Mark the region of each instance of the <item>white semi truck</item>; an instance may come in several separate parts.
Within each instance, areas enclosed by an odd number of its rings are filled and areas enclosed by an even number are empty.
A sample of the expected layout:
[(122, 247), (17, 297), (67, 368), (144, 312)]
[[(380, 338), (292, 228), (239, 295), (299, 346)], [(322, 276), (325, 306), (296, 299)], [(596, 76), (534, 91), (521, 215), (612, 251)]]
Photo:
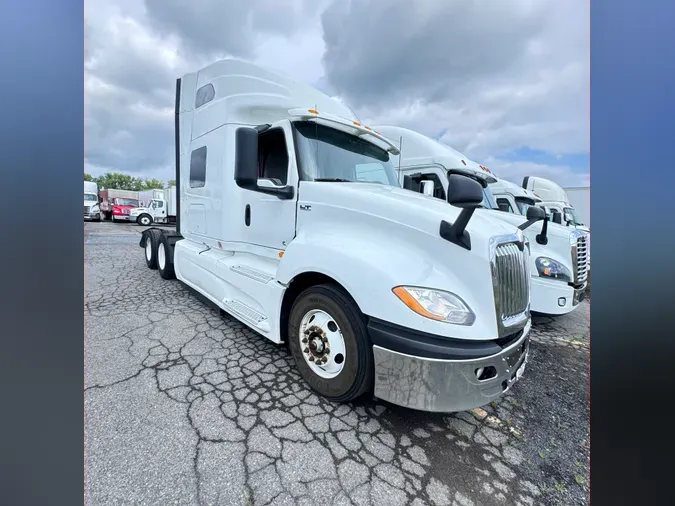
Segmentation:
[(149, 226), (154, 223), (158, 223), (171, 224), (176, 222), (177, 211), (176, 202), (176, 187), (171, 187), (164, 190), (151, 190), (152, 194), (147, 193), (145, 204), (140, 207), (130, 210), (131, 219), (136, 221), (140, 225), (145, 226)]
[(101, 221), (101, 214), (98, 191), (98, 187), (96, 182), (88, 181), (84, 181), (84, 220), (90, 220)]
[(590, 189), (589, 185), (584, 187), (569, 187), (563, 188), (567, 196), (567, 200), (572, 208), (578, 220), (586, 226), (590, 231)]
[(587, 285), (590, 286), (590, 233), (587, 227), (580, 225), (573, 226), (570, 222), (563, 224), (563, 211), (568, 204), (557, 202), (553, 206), (551, 201), (544, 202), (540, 196), (533, 191), (521, 187), (514, 183), (504, 180), (499, 179), (489, 184), (498, 207), (500, 210), (511, 213), (518, 214), (525, 216), (527, 209), (531, 206), (538, 206), (543, 208), (547, 214), (547, 219), (557, 226), (567, 227), (571, 227), (586, 233), (586, 242), (585, 247), (587, 271)]
[(177, 213), (176, 231), (151, 227), (142, 233), (140, 243), (148, 267), (157, 269), (164, 280), (176, 278), (273, 343), (287, 342), (300, 375), (316, 392), (335, 402), (349, 401), (367, 393), (399, 405), (427, 411), (460, 411), (483, 405), (505, 393), (522, 374), (528, 355), (530, 325), (529, 249), (520, 229), (486, 213), (473, 213), (484, 197), (477, 181), (455, 174), (447, 203), (400, 188), (390, 157), (398, 152), (396, 144), (359, 121), (348, 107), (308, 86), (245, 62), (226, 58), (177, 80), (175, 120)]
[[(482, 184), (484, 196), (481, 209), (476, 213), (494, 216), (522, 229), (529, 242), (531, 253), (530, 271), (532, 278), (531, 309), (535, 312), (551, 315), (567, 314), (577, 307), (585, 294), (587, 272), (586, 261), (586, 237), (584, 233), (546, 222), (543, 209), (533, 205), (519, 207), (513, 203), (518, 210), (517, 214), (500, 212), (490, 189), (498, 180), (487, 168), (472, 161), (458, 151), (438, 141), (411, 130), (395, 126), (373, 126), (376, 130), (399, 142), (401, 154), (391, 161), (399, 169), (399, 173), (405, 187), (414, 191), (424, 191), (423, 184), (428, 181), (429, 194), (444, 200), (453, 192), (450, 176), (454, 174), (469, 174)], [(526, 194), (524, 189), (520, 189), (521, 193)]]
[(535, 193), (542, 199), (542, 204), (552, 211), (552, 221), (567, 226), (590, 232), (588, 224), (581, 219), (570, 202), (569, 196), (563, 188), (553, 181), (542, 177), (526, 176), (523, 181), (522, 187)]

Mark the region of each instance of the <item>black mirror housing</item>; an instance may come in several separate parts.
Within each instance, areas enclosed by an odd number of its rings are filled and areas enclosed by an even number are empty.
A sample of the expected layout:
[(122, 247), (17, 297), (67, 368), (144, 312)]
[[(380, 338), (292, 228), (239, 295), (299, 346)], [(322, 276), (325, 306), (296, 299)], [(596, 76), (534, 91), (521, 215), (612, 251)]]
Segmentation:
[(483, 202), (483, 189), (480, 183), (469, 177), (457, 174), (450, 174), (448, 177), (448, 186), (447, 199), (448, 203), (456, 207), (465, 208), (476, 208)]
[(546, 214), (543, 209), (535, 206), (529, 206), (526, 213), (526, 217), (528, 221), (533, 220), (537, 221), (546, 219)]
[(238, 186), (247, 189), (255, 189), (257, 185), (258, 173), (258, 132), (256, 129), (247, 127), (240, 127), (236, 130), (235, 137), (235, 155), (234, 178)]

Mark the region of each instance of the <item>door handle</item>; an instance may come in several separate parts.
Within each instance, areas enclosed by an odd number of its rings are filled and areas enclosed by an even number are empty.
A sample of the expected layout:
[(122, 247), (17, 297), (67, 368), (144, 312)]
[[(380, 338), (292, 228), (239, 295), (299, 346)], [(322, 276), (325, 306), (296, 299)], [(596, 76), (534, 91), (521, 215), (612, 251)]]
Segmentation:
[(246, 226), (250, 226), (251, 216), (251, 209), (249, 204), (247, 204), (245, 210), (245, 222)]

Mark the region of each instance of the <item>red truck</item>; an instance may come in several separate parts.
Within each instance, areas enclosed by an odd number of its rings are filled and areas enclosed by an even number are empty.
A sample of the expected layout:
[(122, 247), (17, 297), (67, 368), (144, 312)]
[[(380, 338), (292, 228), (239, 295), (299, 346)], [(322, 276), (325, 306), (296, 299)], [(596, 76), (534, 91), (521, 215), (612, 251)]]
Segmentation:
[(139, 206), (139, 192), (135, 191), (112, 189), (102, 189), (99, 193), (101, 201), (100, 208), (106, 219), (111, 219), (113, 222), (118, 221), (131, 221), (130, 210)]

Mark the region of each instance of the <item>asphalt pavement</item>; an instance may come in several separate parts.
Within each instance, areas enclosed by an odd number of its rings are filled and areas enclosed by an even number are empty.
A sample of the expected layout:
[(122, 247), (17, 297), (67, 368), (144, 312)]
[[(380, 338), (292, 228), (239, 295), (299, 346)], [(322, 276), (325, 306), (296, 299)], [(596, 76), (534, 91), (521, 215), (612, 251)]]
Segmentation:
[(163, 281), (157, 272), (146, 268), (139, 242), (142, 227), (133, 224), (85, 223), (85, 500), (87, 505), (369, 505), (571, 505), (588, 503), (588, 351), (590, 302), (584, 301), (572, 314), (557, 318), (534, 318), (531, 355), (523, 378), (497, 402), (469, 412), (447, 415), (416, 412), (371, 399), (343, 405), (333, 404), (314, 394), (298, 375), (287, 349), (273, 344), (205, 302), (177, 281)]

